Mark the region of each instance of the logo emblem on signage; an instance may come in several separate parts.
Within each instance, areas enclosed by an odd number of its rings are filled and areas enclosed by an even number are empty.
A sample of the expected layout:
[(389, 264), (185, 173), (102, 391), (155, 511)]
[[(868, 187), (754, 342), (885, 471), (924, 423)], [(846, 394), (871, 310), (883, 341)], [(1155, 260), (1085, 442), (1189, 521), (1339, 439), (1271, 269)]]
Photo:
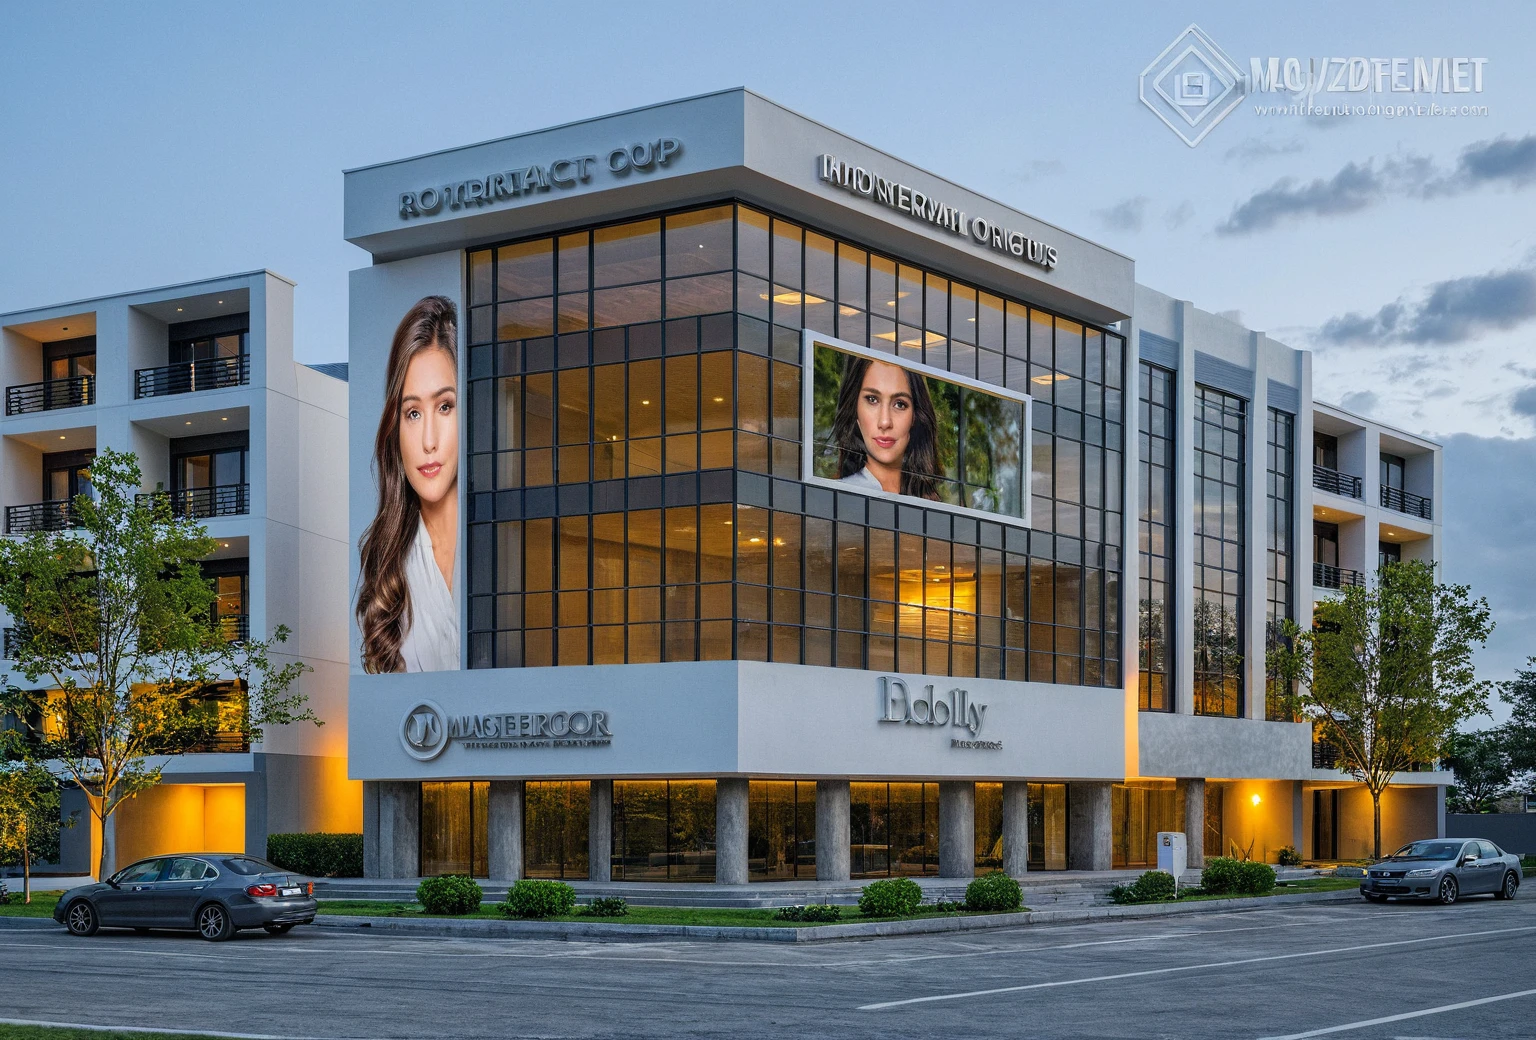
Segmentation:
[(449, 739), (447, 720), (443, 710), (434, 702), (423, 699), (406, 712), (403, 718), (400, 733), (402, 744), (407, 753), (419, 761), (428, 761), (440, 755), (448, 745)]
[(1141, 101), (1189, 146), (1194, 147), (1227, 115), (1240, 103), (1244, 95), (1244, 76), (1220, 47), (1195, 25), (1191, 25), (1143, 70), (1138, 81)]

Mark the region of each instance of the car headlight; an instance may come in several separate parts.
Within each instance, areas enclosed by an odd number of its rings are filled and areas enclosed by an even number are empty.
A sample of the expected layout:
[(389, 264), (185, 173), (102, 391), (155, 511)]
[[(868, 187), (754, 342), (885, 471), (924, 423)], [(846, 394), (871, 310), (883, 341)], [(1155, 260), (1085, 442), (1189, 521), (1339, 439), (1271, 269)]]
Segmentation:
[(1433, 876), (1439, 871), (1435, 868), (1418, 868), (1407, 872), (1406, 877), (1412, 878), (1427, 877)]

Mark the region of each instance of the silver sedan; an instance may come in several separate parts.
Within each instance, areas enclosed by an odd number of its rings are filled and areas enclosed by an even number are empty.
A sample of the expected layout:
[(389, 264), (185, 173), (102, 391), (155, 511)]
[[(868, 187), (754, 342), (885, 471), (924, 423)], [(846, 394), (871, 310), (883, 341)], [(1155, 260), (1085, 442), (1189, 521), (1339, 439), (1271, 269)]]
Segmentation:
[(1450, 905), (1463, 895), (1483, 893), (1502, 899), (1513, 899), (1517, 893), (1522, 875), (1520, 858), (1486, 840), (1449, 838), (1416, 841), (1404, 846), (1385, 860), (1369, 867), (1359, 889), (1366, 901), (1383, 902), (1390, 898), (1434, 900)]

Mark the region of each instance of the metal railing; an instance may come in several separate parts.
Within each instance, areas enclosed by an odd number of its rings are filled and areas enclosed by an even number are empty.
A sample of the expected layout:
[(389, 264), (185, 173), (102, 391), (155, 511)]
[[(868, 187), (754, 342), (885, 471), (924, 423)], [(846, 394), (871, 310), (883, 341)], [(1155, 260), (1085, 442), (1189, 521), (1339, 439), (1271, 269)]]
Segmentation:
[(78, 525), (71, 501), (46, 501), (42, 502), (5, 507), (5, 529), (7, 534), (17, 534), (41, 531), (62, 531)]
[(197, 488), (184, 488), (173, 492), (159, 491), (140, 494), (136, 499), (140, 504), (151, 505), (157, 498), (168, 498), (174, 516), (199, 519), (223, 516), (246, 515), (249, 511), (249, 484), (232, 484)]
[(138, 370), (136, 375), (135, 398), (143, 398), (171, 395), (247, 384), (249, 380), (250, 356), (242, 354), (238, 356), (207, 358), (155, 368)]
[(95, 377), (90, 374), (6, 387), (6, 416), (94, 404)]
[(216, 619), (216, 625), (222, 637), (228, 642), (244, 642), (249, 640), (249, 615), (243, 613), (222, 615)]
[(214, 731), (194, 737), (186, 743), (176, 749), (176, 753), (244, 753), (250, 750), (249, 737), (243, 733)]
[(1362, 478), (1318, 465), (1313, 466), (1313, 483), (1315, 488), (1348, 497), (1359, 499), (1363, 497)]
[(1432, 519), (1432, 499), (1396, 487), (1381, 486), (1381, 505), (1386, 508), (1428, 520)]
[(1357, 586), (1363, 584), (1363, 576), (1360, 571), (1346, 568), (1342, 568), (1314, 561), (1314, 586), (1320, 588), (1336, 589), (1348, 586)]
[(1312, 748), (1312, 769), (1336, 769), (1340, 751), (1336, 746), (1325, 740), (1313, 741)]

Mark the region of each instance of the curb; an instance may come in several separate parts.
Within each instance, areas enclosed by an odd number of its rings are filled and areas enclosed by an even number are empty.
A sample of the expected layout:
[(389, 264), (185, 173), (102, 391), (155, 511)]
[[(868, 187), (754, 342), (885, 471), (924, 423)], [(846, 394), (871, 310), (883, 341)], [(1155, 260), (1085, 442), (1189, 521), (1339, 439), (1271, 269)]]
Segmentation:
[(63, 930), (64, 926), (50, 918), (0, 917), (0, 930)]
[(316, 927), (377, 935), (470, 938), (507, 938), (594, 941), (657, 941), (674, 940), (803, 943), (989, 930), (1032, 925), (1068, 924), (1102, 920), (1255, 910), (1278, 906), (1359, 901), (1358, 890), (1347, 889), (1338, 891), (1200, 901), (1192, 903), (1094, 907), (1078, 909), (812, 926), (752, 927), (688, 925), (607, 924), (602, 923), (435, 919), (318, 915), (313, 923)]

